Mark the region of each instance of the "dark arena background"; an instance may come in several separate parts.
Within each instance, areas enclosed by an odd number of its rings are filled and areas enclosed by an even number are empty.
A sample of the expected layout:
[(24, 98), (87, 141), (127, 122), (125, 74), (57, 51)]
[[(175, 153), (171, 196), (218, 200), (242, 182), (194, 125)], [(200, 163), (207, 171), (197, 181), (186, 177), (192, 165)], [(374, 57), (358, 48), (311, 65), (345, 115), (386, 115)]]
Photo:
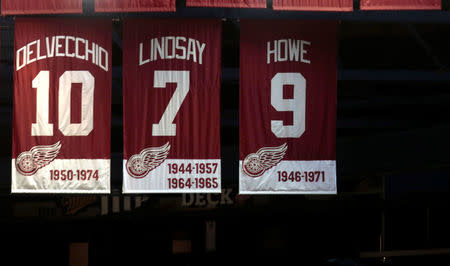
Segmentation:
[[(390, 11), (361, 11), (359, 1), (354, 0), (354, 10), (350, 12), (274, 11), (270, 0), (264, 9), (228, 8), (202, 8), (186, 7), (185, 1), (176, 1), (176, 12), (120, 13), (95, 13), (93, 0), (83, 0), (83, 15), (52, 15), (74, 17), (107, 17), (113, 20), (111, 151), (111, 194), (99, 195), (31, 194), (11, 194), (11, 170), (14, 40), (14, 16), (0, 16), (1, 43), (0, 110), (0, 165), (2, 175), (0, 179), (0, 265), (294, 265), (448, 265), (450, 258), (450, 192), (450, 14), (448, 1), (442, 1), (442, 10)], [(122, 194), (123, 115), (122, 92), (122, 21), (124, 17), (191, 18), (222, 18), (221, 122), (222, 194)], [(265, 195), (243, 196), (238, 193), (239, 131), (239, 61), (240, 19), (262, 19), (339, 20), (336, 148), (338, 194), (334, 195)]]

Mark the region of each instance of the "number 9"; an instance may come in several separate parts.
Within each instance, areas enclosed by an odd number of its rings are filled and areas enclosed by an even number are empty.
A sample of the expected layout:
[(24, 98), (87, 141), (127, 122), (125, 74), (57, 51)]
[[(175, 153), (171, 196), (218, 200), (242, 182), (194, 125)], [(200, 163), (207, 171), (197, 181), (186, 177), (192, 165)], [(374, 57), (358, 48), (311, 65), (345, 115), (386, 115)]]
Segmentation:
[[(299, 138), (305, 132), (306, 94), (306, 79), (299, 73), (278, 73), (271, 79), (271, 105), (278, 111), (293, 111), (293, 125), (285, 126), (281, 120), (271, 120), (271, 129), (277, 138)], [(283, 85), (293, 85), (293, 99), (283, 99)]]

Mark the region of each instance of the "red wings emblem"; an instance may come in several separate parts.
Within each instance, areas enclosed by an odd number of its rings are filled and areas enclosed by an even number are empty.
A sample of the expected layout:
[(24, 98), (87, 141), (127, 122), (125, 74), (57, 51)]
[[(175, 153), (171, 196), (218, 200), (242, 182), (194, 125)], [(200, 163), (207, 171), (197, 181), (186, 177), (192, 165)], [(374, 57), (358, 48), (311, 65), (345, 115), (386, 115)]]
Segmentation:
[(58, 142), (52, 145), (42, 145), (36, 146), (32, 148), (28, 151), (23, 152), (17, 157), (16, 162), (16, 168), (19, 173), (25, 176), (30, 176), (37, 172), (40, 169), (51, 163), (55, 159), (59, 153), (61, 147), (60, 140)]
[(141, 178), (145, 177), (148, 173), (157, 167), (167, 158), (170, 148), (169, 141), (166, 144), (160, 147), (152, 147), (144, 149), (138, 154), (136, 154), (130, 157), (126, 164), (126, 168), (129, 175), (135, 178)]
[(242, 168), (243, 168), (243, 172), (247, 175), (251, 177), (259, 177), (267, 170), (278, 164), (283, 158), (286, 152), (287, 148), (287, 144), (286, 143), (282, 145), (277, 147), (264, 147), (260, 149), (255, 153), (252, 153), (246, 156), (244, 160)]

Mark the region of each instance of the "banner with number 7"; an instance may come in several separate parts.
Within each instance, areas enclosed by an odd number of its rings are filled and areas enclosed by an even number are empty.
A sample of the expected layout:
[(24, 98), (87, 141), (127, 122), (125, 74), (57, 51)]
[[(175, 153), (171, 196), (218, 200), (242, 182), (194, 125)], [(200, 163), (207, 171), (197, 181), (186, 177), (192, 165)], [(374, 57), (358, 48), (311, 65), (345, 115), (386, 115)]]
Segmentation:
[(221, 185), (220, 144), (220, 92), (221, 56), (221, 20), (146, 19), (124, 19), (124, 38), (123, 60), (124, 134), (123, 183), (123, 193), (220, 193)]
[(239, 189), (241, 194), (336, 194), (336, 153), (335, 149), (337, 62), (337, 23), (325, 21), (241, 20), (240, 59), (240, 132)]

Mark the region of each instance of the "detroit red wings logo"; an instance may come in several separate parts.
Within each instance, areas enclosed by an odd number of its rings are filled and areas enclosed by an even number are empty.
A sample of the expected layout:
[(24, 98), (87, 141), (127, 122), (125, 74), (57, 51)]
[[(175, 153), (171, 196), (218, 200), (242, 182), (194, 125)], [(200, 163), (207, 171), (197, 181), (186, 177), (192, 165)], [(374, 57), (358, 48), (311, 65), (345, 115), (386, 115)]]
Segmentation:
[(148, 173), (157, 167), (167, 158), (170, 148), (169, 141), (166, 144), (160, 147), (152, 147), (144, 149), (138, 154), (133, 155), (126, 163), (126, 168), (129, 175), (135, 178), (141, 178), (145, 177)]
[(277, 147), (264, 147), (260, 149), (255, 153), (251, 153), (245, 157), (242, 168), (244, 173), (249, 176), (255, 178), (261, 176), (266, 171), (279, 163), (283, 158), (286, 152), (287, 148), (287, 144), (286, 143), (282, 145)]
[(60, 140), (58, 142), (52, 145), (42, 145), (36, 146), (32, 148), (28, 151), (23, 152), (17, 157), (16, 162), (16, 168), (19, 173), (25, 176), (30, 176), (36, 173), (40, 169), (46, 166), (52, 162), (56, 158), (59, 153), (61, 147)]

